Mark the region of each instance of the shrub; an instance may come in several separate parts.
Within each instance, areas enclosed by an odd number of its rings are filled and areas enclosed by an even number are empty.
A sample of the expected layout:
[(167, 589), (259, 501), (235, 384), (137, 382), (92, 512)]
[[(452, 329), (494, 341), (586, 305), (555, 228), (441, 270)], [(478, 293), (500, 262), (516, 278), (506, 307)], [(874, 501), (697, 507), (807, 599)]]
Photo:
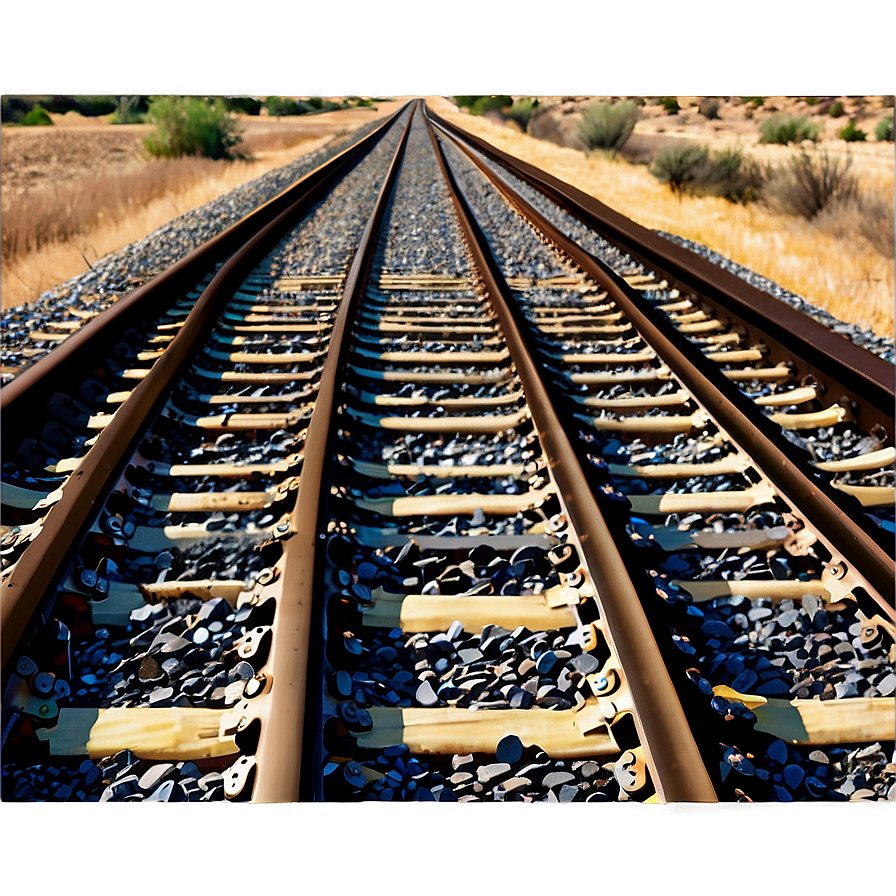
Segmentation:
[(45, 126), (52, 125), (53, 123), (46, 109), (39, 105), (37, 105), (25, 114), (20, 123), (25, 126)]
[(486, 95), (477, 97), (469, 108), (472, 115), (482, 115), (490, 111), (499, 110), (513, 105), (512, 97), (505, 95)]
[(744, 96), (740, 99), (745, 103), (751, 104), (755, 109), (765, 104), (765, 98), (761, 96)]
[(866, 140), (867, 134), (856, 127), (854, 119), (850, 119), (847, 125), (838, 132), (838, 136), (846, 142), (860, 142)]
[(875, 138), (879, 141), (883, 141), (894, 142), (894, 116), (887, 116), (879, 121), (875, 128)]
[(680, 106), (676, 97), (672, 96), (672, 97), (665, 96), (659, 98), (659, 103), (667, 114), (674, 115), (680, 111)]
[(274, 96), (268, 96), (265, 102), (269, 115), (277, 117), (299, 115), (304, 114), (310, 111), (310, 106), (300, 102), (294, 99)]
[(323, 102), (322, 98), (318, 97), (308, 97), (307, 103), (311, 108), (315, 110), (319, 110), (322, 108)]
[(0, 118), (3, 124), (21, 123), (22, 119), (33, 107), (28, 101), (20, 97), (4, 95), (0, 107)]
[(74, 96), (75, 104), (75, 111), (86, 117), (96, 117), (110, 114), (115, 112), (118, 102), (118, 97), (112, 96)]
[(767, 202), (775, 210), (809, 219), (814, 218), (832, 202), (848, 200), (857, 195), (857, 184), (855, 178), (849, 174), (852, 160), (848, 153), (845, 161), (841, 158), (831, 157), (826, 151), (814, 149), (810, 152), (804, 146), (791, 159), (788, 165), (773, 170), (763, 194)]
[(508, 117), (515, 121), (525, 130), (532, 115), (538, 104), (538, 98), (523, 97), (513, 103), (508, 113)]
[(200, 156), (212, 159), (231, 159), (244, 157), (235, 148), (242, 140), (237, 124), (220, 101), (194, 97), (168, 97), (152, 97), (147, 118), (157, 129), (143, 141), (147, 151), (154, 156), (168, 158), (183, 156)]
[(706, 163), (709, 153), (706, 145), (682, 144), (663, 149), (658, 152), (650, 168), (650, 173), (659, 180), (668, 184), (673, 193), (677, 195), (680, 201), (686, 187), (697, 178), (700, 168)]
[(262, 103), (257, 99), (250, 97), (241, 97), (224, 97), (223, 102), (227, 111), (236, 112), (251, 116), (258, 116), (262, 107)]
[(841, 200), (833, 201), (816, 217), (814, 224), (822, 230), (844, 240), (854, 240), (856, 234), (861, 235), (873, 249), (885, 257), (892, 259), (896, 253), (896, 231), (894, 231), (894, 207), (892, 198), (857, 194)]
[(144, 120), (146, 108), (141, 109), (142, 102), (144, 98), (140, 96), (120, 96), (116, 110), (113, 112), (109, 120), (110, 124), (125, 124), (140, 123)]
[(821, 97), (815, 96), (805, 97), (805, 103), (811, 107), (814, 107), (819, 101)]
[(745, 204), (759, 198), (764, 182), (764, 171), (753, 159), (745, 159), (740, 151), (735, 149), (727, 149), (714, 153), (699, 166), (691, 185), (691, 191), (698, 194), (718, 196), (732, 202)]
[(360, 98), (357, 102), (357, 107), (372, 107), (373, 103), (372, 99), (364, 98)]
[(589, 150), (599, 149), (614, 152), (620, 150), (630, 136), (640, 116), (638, 108), (632, 101), (621, 101), (615, 103), (597, 102), (585, 108), (578, 130), (579, 137)]
[(828, 114), (833, 118), (841, 117), (844, 113), (844, 107), (842, 101), (835, 101), (829, 106)]
[(817, 141), (820, 130), (820, 125), (810, 123), (809, 119), (804, 116), (793, 116), (785, 114), (775, 114), (762, 123), (760, 127), (760, 143), (785, 145), (794, 142), (801, 142), (805, 140)]
[(717, 98), (711, 97), (704, 97), (698, 104), (698, 112), (703, 115), (709, 120), (716, 120), (720, 119), (719, 111), (721, 103)]

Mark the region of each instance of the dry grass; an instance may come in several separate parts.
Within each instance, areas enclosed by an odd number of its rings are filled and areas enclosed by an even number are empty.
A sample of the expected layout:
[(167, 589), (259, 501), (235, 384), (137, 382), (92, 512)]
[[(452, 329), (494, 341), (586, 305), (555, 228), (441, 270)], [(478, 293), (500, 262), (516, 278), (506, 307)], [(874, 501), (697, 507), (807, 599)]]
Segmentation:
[[(32, 191), (27, 200), (9, 203), (4, 199), (2, 213), (2, 300), (4, 308), (30, 301), (48, 288), (83, 271), (100, 257), (141, 239), (170, 220), (296, 157), (294, 149), (269, 152), (264, 161), (229, 163), (191, 158), (149, 163), (135, 171), (85, 178), (75, 183)], [(300, 145), (303, 152), (313, 151), (328, 140), (325, 136)]]
[[(844, 216), (839, 227), (831, 227), (829, 219), (815, 224), (755, 207), (734, 206), (724, 200), (711, 197), (677, 199), (643, 167), (584, 155), (581, 151), (552, 145), (483, 119), (457, 112), (453, 105), (436, 96), (427, 100), (435, 111), (500, 148), (543, 169), (586, 192), (647, 227), (664, 230), (700, 242), (792, 290), (844, 320), (854, 322), (884, 336), (894, 334), (894, 261), (877, 251), (858, 229), (843, 232), (848, 223)], [(893, 168), (877, 164), (864, 170), (858, 157), (854, 166), (862, 189), (872, 195), (893, 196)]]

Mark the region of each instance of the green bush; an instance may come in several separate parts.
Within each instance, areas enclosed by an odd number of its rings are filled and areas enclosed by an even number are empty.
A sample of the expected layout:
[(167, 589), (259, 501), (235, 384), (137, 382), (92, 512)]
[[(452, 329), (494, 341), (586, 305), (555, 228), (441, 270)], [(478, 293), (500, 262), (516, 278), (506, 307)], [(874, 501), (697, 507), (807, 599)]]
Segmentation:
[(48, 112), (41, 105), (36, 105), (21, 119), (21, 124), (25, 126), (48, 126), (53, 124)]
[(735, 149), (726, 149), (714, 153), (698, 167), (691, 185), (691, 192), (701, 195), (711, 195), (718, 196), (732, 202), (745, 204), (759, 198), (764, 182), (764, 174), (762, 168), (752, 159), (745, 159), (740, 151)]
[(650, 168), (650, 173), (659, 180), (669, 185), (673, 193), (677, 195), (680, 200), (686, 188), (698, 177), (701, 167), (706, 164), (709, 154), (708, 148), (702, 145), (682, 144), (663, 149), (658, 152)]
[(16, 124), (20, 123), (24, 117), (33, 107), (30, 103), (21, 97), (4, 95), (0, 104), (0, 118), (3, 124)]
[(785, 145), (794, 142), (801, 142), (805, 140), (817, 141), (820, 130), (820, 125), (811, 123), (806, 116), (793, 116), (785, 114), (774, 114), (760, 125), (760, 143)]
[(75, 96), (75, 111), (86, 117), (96, 117), (110, 114), (115, 112), (118, 102), (118, 97), (114, 96)]
[(716, 120), (720, 119), (719, 111), (721, 104), (718, 98), (712, 97), (704, 97), (698, 104), (698, 112), (709, 120)]
[(477, 99), (479, 99), (479, 96), (455, 96), (454, 98), (459, 108), (470, 108)]
[(170, 158), (185, 156), (200, 156), (212, 159), (232, 159), (245, 157), (235, 148), (243, 140), (235, 120), (230, 115), (222, 102), (198, 97), (152, 97), (146, 119), (157, 127), (145, 140), (144, 145), (150, 154), (157, 157)]
[(512, 97), (505, 95), (486, 95), (477, 97), (469, 109), (472, 115), (484, 115), (486, 112), (499, 110), (512, 106), (513, 102)]
[(366, 98), (360, 98), (357, 102), (357, 107), (373, 107), (373, 100)]
[(663, 96), (659, 98), (659, 103), (667, 114), (674, 115), (680, 111), (680, 106), (676, 97)]
[(226, 97), (222, 98), (224, 104), (226, 109), (231, 112), (235, 112), (251, 116), (259, 116), (263, 104), (255, 98), (242, 96), (235, 97)]
[(829, 108), (828, 114), (833, 118), (841, 117), (844, 113), (844, 108), (843, 103), (839, 101), (834, 101)]
[(816, 96), (809, 97), (805, 97), (805, 101), (808, 106), (813, 107), (819, 103), (820, 97)]
[(866, 140), (867, 134), (862, 130), (857, 128), (854, 119), (850, 119), (847, 125), (838, 132), (838, 136), (846, 142), (862, 142)]
[(637, 105), (630, 101), (620, 101), (615, 103), (599, 102), (592, 104), (585, 108), (578, 129), (578, 135), (588, 150), (598, 149), (613, 152), (619, 151), (629, 138), (640, 115)]
[(111, 124), (122, 124), (143, 123), (145, 116), (145, 109), (141, 109), (143, 97), (139, 96), (120, 96), (116, 110), (112, 114), (109, 120)]
[(745, 103), (753, 104), (754, 109), (764, 105), (765, 99), (763, 96), (744, 96), (740, 99)]
[(846, 202), (857, 196), (857, 182), (849, 172), (852, 160), (848, 153), (846, 159), (830, 156), (826, 151), (813, 148), (811, 152), (803, 146), (786, 166), (776, 168), (772, 171), (763, 194), (767, 203), (775, 210), (812, 220), (832, 202)]
[(322, 108), (323, 102), (322, 98), (318, 97), (308, 97), (307, 104), (314, 110), (319, 110)]
[(301, 115), (311, 111), (310, 105), (301, 102), (294, 99), (274, 96), (269, 96), (264, 103), (269, 115), (277, 117)]
[(513, 103), (508, 113), (508, 117), (516, 122), (525, 130), (531, 117), (538, 105), (538, 99), (530, 97), (523, 97)]
[(884, 118), (879, 121), (875, 128), (875, 138), (879, 141), (883, 141), (894, 142), (894, 118), (892, 115)]

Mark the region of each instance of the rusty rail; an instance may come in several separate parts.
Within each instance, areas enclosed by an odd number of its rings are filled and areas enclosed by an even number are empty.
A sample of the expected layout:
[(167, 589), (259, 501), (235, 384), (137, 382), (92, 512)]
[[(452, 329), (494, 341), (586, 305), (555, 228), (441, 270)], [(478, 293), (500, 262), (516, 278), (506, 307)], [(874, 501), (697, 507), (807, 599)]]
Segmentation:
[(841, 571), (848, 575), (857, 575), (870, 584), (871, 612), (882, 611), (893, 619), (894, 570), (892, 560), (880, 544), (852, 517), (856, 514), (850, 500), (828, 485), (823, 476), (814, 477), (807, 473), (806, 453), (783, 438), (772, 423), (738, 390), (730, 384), (713, 363), (703, 356), (702, 352), (669, 324), (661, 313), (644, 300), (607, 266), (572, 241), (521, 196), (493, 174), (462, 142), (454, 138), (456, 143), (499, 191), (550, 240), (594, 278), (673, 371), (729, 433), (755, 460), (788, 500), (792, 501), (824, 538), (854, 568)]
[[(316, 548), (320, 529), (321, 495), (330, 459), (331, 422), (336, 393), (348, 346), (347, 329), (366, 283), (379, 229), (403, 156), (411, 121), (410, 115), (350, 269), (329, 343), (329, 347), (305, 441), (301, 483), (291, 518), (291, 535), (285, 543), (281, 563), (283, 571), (282, 597), (276, 609), (276, 633), (266, 671), (274, 679), (270, 694), (255, 700), (251, 706), (263, 720), (256, 754), (256, 775), (252, 796), (252, 802), (296, 801), (299, 797), (302, 759), (309, 642), (314, 607)], [(276, 728), (269, 723), (276, 718)]]
[(896, 395), (893, 366), (815, 320), (693, 252), (669, 241), (610, 208), (593, 197), (538, 168), (503, 151), (428, 110), (428, 116), (446, 130), (458, 136), (544, 194), (555, 203), (650, 268), (681, 282), (704, 298), (709, 299), (767, 336), (769, 340), (779, 342), (816, 369), (825, 378), (837, 380), (861, 399), (888, 413), (892, 432), (892, 411)]
[[(36, 611), (59, 578), (91, 523), (99, 503), (114, 483), (145, 428), (158, 411), (173, 384), (187, 368), (213, 326), (218, 314), (248, 271), (273, 244), (283, 228), (313, 205), (328, 188), (376, 144), (401, 110), (378, 130), (300, 180), (295, 186), (275, 200), (277, 213), (269, 212), (238, 229), (245, 245), (225, 263), (196, 303), (178, 333), (144, 379), (134, 389), (132, 395), (100, 435), (62, 490), (62, 497), (47, 513), (42, 528), (3, 579), (0, 594), (0, 630), (2, 634), (2, 665), (5, 674), (14, 651)], [(24, 413), (29, 405), (33, 410), (34, 392), (47, 377), (55, 378), (64, 369), (69, 377), (83, 354), (96, 361), (92, 352), (105, 338), (99, 317), (88, 325), (90, 331), (70, 348), (68, 339), (57, 351), (66, 350), (59, 364), (39, 364), (22, 375), (32, 374), (12, 392), (17, 411)], [(130, 297), (121, 311), (114, 305), (108, 319), (113, 330), (120, 332), (135, 307), (144, 308), (159, 291), (184, 277), (185, 263), (191, 260), (189, 270), (198, 270), (194, 252), (170, 278), (162, 275), (136, 297)], [(2, 419), (5, 430), (15, 426), (15, 419)], [(230, 228), (227, 246), (235, 239)], [(18, 377), (3, 393), (17, 385)]]
[(491, 259), (484, 239), (456, 185), (431, 128), (430, 134), (440, 167), (448, 183), (460, 223), (500, 322), (514, 363), (525, 390), (530, 411), (549, 464), (562, 495), (598, 591), (605, 630), (622, 665), (636, 711), (635, 722), (660, 797), (666, 801), (715, 802), (715, 791), (637, 592), (554, 407), (511, 309), (512, 299), (506, 283)]

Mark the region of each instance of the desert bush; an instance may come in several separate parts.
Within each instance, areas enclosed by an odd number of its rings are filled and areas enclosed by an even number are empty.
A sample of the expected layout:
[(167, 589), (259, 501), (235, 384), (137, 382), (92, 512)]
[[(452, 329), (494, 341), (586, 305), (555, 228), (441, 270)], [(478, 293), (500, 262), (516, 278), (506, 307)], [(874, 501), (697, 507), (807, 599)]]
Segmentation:
[(138, 96), (120, 96), (116, 110), (112, 114), (109, 120), (110, 124), (124, 124), (141, 123), (144, 121), (146, 109), (140, 107), (147, 105), (142, 102), (145, 98)]
[(844, 113), (844, 104), (840, 101), (834, 101), (830, 106), (828, 112), (829, 116), (833, 118), (841, 117)]
[(299, 115), (304, 114), (310, 110), (309, 106), (294, 99), (275, 96), (269, 96), (264, 103), (269, 115), (277, 117)]
[(8, 124), (19, 123), (30, 110), (34, 106), (22, 97), (3, 95), (0, 104), (0, 118), (3, 124)]
[(21, 124), (25, 126), (48, 126), (53, 124), (48, 112), (41, 105), (37, 105), (27, 112), (21, 120)]
[(742, 102), (750, 104), (755, 108), (757, 108), (764, 105), (765, 99), (763, 96), (743, 96), (741, 98)]
[(144, 144), (150, 154), (157, 157), (168, 158), (183, 156), (199, 156), (212, 159), (232, 159), (244, 157), (236, 148), (242, 139), (237, 124), (220, 101), (194, 97), (153, 97), (150, 103), (147, 120), (156, 126), (156, 130), (145, 139)]
[(500, 110), (513, 105), (512, 97), (505, 95), (484, 95), (476, 98), (470, 107), (471, 114), (476, 115), (482, 115), (489, 111)]
[(314, 110), (319, 110), (322, 108), (323, 102), (322, 98), (318, 97), (308, 97), (307, 104)]
[(726, 149), (714, 153), (698, 166), (689, 191), (699, 195), (711, 195), (718, 196), (731, 202), (746, 204), (759, 198), (765, 179), (763, 168), (752, 159), (744, 157), (741, 151), (734, 149)]
[(843, 240), (854, 240), (857, 234), (866, 240), (872, 248), (884, 257), (892, 259), (896, 253), (896, 230), (894, 230), (894, 206), (892, 197), (888, 198), (857, 193), (851, 196), (830, 202), (827, 207), (816, 216), (813, 224), (823, 231)]
[(373, 101), (368, 98), (359, 98), (357, 101), (357, 107), (370, 107), (373, 105)]
[(875, 128), (875, 138), (879, 141), (883, 141), (894, 142), (894, 116), (887, 116), (879, 121)]
[(110, 114), (115, 112), (118, 102), (118, 97), (114, 96), (104, 96), (74, 96), (75, 110), (84, 117), (96, 117)]
[(673, 193), (677, 195), (680, 200), (685, 190), (698, 176), (700, 170), (707, 160), (710, 153), (705, 145), (681, 144), (662, 149), (658, 152), (649, 170), (652, 175), (669, 186)]
[(632, 101), (621, 101), (614, 103), (598, 102), (585, 107), (578, 129), (578, 136), (589, 150), (599, 149), (618, 152), (629, 138), (640, 115), (638, 108)]
[(224, 104), (226, 109), (231, 112), (236, 112), (251, 116), (259, 116), (262, 106), (261, 101), (251, 97), (239, 96), (234, 97), (227, 97), (221, 98)]
[(760, 144), (779, 144), (784, 145), (794, 142), (801, 142), (805, 140), (817, 141), (820, 131), (820, 125), (810, 123), (809, 119), (804, 116), (793, 116), (785, 114), (774, 114), (760, 125)]
[(659, 102), (666, 114), (673, 115), (677, 114), (681, 108), (676, 97), (672, 96), (672, 97), (665, 96), (659, 98)]
[(721, 104), (718, 98), (710, 97), (704, 97), (698, 104), (698, 112), (709, 120), (717, 120), (720, 118), (719, 111)]
[(857, 195), (857, 182), (849, 172), (852, 160), (848, 153), (845, 159), (830, 156), (826, 151), (814, 149), (810, 152), (804, 146), (786, 165), (773, 169), (763, 193), (765, 200), (773, 210), (810, 219), (814, 218), (832, 202), (845, 201)]
[(816, 96), (804, 97), (807, 106), (808, 105), (812, 107), (819, 103), (820, 97)]
[(513, 103), (508, 113), (508, 117), (515, 121), (525, 130), (532, 115), (538, 104), (538, 99), (530, 97), (523, 97)]
[(847, 125), (842, 129), (838, 133), (839, 138), (847, 142), (862, 142), (866, 140), (867, 134), (856, 126), (855, 119), (850, 119)]

